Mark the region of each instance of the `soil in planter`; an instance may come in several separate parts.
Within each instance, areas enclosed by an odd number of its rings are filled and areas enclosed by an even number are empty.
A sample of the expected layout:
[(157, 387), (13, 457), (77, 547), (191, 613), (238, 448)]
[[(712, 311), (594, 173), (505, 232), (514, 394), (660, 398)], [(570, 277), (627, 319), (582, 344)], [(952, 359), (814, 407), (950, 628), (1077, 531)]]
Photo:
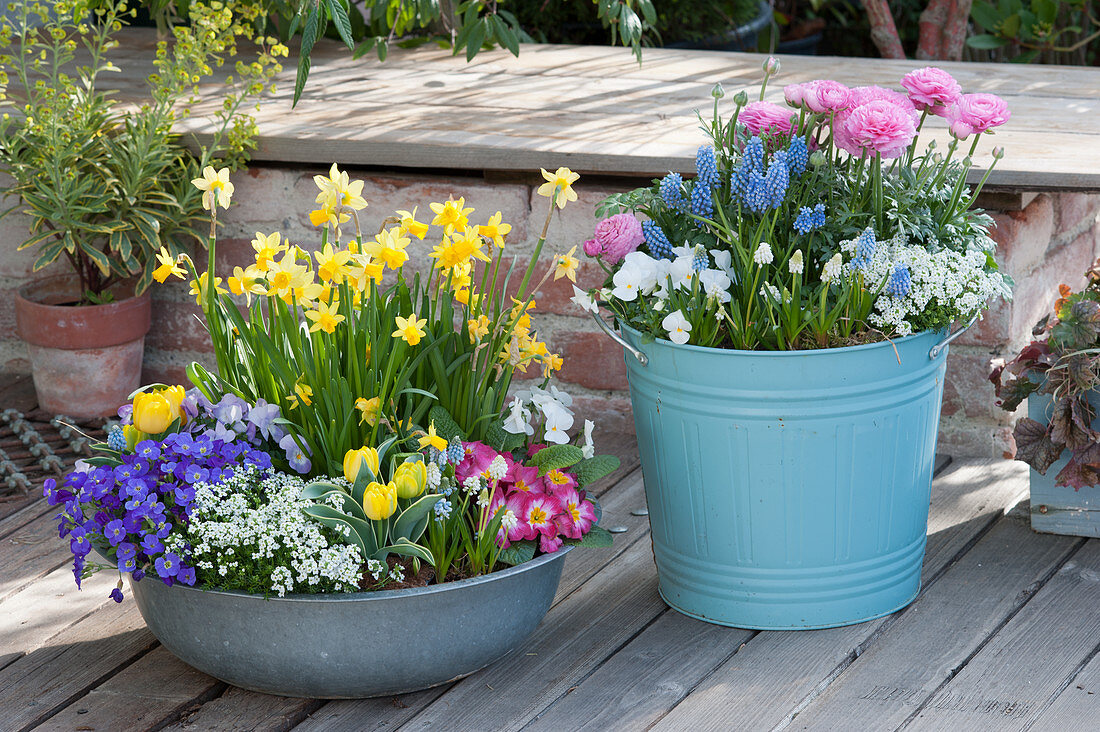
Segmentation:
[[(387, 561), (391, 569), (395, 566), (400, 566), (404, 569), (405, 580), (398, 583), (388, 583), (381, 589), (388, 590), (395, 590), (429, 586), (436, 583), (435, 569), (430, 565), (424, 562), (420, 562), (420, 571), (413, 575), (413, 559), (405, 557), (390, 556)], [(364, 564), (359, 588), (364, 591), (372, 590), (376, 583), (373, 577), (366, 569), (366, 565)], [(451, 582), (475, 576), (468, 572), (460, 572), (453, 567), (449, 569), (445, 582)]]

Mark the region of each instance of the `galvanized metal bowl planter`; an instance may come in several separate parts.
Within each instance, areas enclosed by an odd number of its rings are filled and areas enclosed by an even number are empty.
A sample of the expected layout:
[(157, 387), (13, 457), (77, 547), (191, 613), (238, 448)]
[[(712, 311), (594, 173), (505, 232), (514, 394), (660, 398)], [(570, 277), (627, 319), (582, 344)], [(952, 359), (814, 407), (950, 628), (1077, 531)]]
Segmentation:
[(881, 617), (910, 603), (919, 591), (946, 354), (943, 334), (927, 332), (887, 342), (844, 348), (777, 352), (738, 351), (683, 345), (645, 338), (630, 326), (622, 326), (628, 374), (661, 593), (667, 603), (684, 614), (718, 624), (755, 629), (801, 629), (835, 627)]
[(265, 597), (236, 592), (206, 591), (181, 585), (167, 586), (154, 577), (131, 583), (133, 595), (150, 630), (165, 647), (188, 664), (223, 681), (245, 689), (284, 696), (319, 698), (358, 698), (406, 693), (453, 681), (481, 669), (518, 647), (535, 629), (553, 602), (568, 547), (489, 575), (420, 588), (346, 594)]

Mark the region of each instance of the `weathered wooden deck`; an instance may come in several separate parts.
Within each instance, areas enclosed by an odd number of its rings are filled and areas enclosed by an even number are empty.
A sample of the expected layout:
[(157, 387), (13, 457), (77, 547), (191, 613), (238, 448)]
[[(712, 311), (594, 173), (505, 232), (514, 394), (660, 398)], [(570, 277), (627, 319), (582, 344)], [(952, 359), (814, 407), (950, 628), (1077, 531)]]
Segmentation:
[(189, 668), (156, 643), (131, 599), (118, 606), (106, 597), (116, 577), (100, 574), (78, 592), (73, 583), (67, 545), (56, 537), (52, 511), (42, 500), (0, 503), (0, 730), (295, 730), (305, 732), (376, 729), (495, 730), (764, 730), (782, 728), (813, 730), (1097, 730), (1100, 695), (1100, 541), (1034, 534), (1016, 506), (1027, 494), (1027, 473), (1018, 462), (967, 459), (953, 461), (935, 478), (922, 594), (908, 609), (884, 619), (835, 630), (804, 632), (755, 632), (708, 625), (671, 611), (658, 597), (646, 517), (634, 514), (645, 506), (642, 479), (631, 434), (621, 434), (601, 445), (624, 458), (623, 472), (601, 491), (606, 525), (626, 527), (612, 549), (572, 552), (553, 607), (527, 646), (483, 671), (448, 686), (399, 697), (357, 701), (289, 699), (241, 691)]

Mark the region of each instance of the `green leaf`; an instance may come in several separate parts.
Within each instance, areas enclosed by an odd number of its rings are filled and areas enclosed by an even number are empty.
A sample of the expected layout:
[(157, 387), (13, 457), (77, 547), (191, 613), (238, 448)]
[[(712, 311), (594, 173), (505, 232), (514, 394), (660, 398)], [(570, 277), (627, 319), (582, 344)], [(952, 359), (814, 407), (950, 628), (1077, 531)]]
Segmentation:
[(466, 45), (466, 56), (467, 62), (471, 61), (481, 49), (486, 37), (486, 18), (480, 18), (471, 30)]
[(593, 525), (576, 546), (585, 547), (607, 548), (613, 546), (613, 535), (605, 529), (597, 525)]
[(500, 452), (511, 452), (523, 446), (527, 437), (523, 434), (514, 434), (505, 430), (499, 420), (492, 423), (486, 431), (484, 442), (491, 447)]
[(329, 10), (329, 14), (341, 38), (349, 49), (353, 48), (354, 44), (352, 37), (352, 31), (347, 9), (340, 0), (326, 0), (326, 4)]
[(292, 103), (292, 107), (296, 105), (300, 97), (310, 71), (311, 63), (310, 54), (319, 34), (320, 16), (320, 5), (313, 4), (303, 29), (302, 38), (299, 54), (299, 61)]
[(583, 487), (603, 478), (620, 468), (621, 462), (618, 457), (610, 455), (599, 455), (583, 460), (577, 464), (573, 472), (576, 474), (579, 486)]
[(335, 491), (343, 491), (341, 487), (333, 483), (325, 481), (315, 481), (306, 485), (302, 490), (299, 496), (300, 499), (305, 500), (316, 501), (326, 494)]
[(536, 543), (534, 540), (523, 540), (512, 543), (508, 548), (501, 550), (498, 556), (498, 561), (505, 564), (513, 566), (529, 561), (534, 558)]
[(981, 50), (990, 50), (1002, 47), (1010, 43), (1007, 39), (992, 35), (987, 34), (971, 36), (965, 42), (969, 47)]
[(429, 494), (421, 497), (398, 515), (393, 524), (392, 535), (399, 538), (405, 538), (413, 542), (417, 541), (426, 529), (429, 517), (436, 503), (443, 498), (440, 494)]
[(424, 561), (433, 566), (435, 566), (434, 556), (425, 548), (406, 539), (399, 539), (391, 544), (380, 548), (374, 553), (373, 558), (384, 563), (386, 558), (390, 553), (412, 557), (416, 557)]
[(575, 445), (552, 445), (541, 450), (532, 457), (529, 463), (538, 467), (540, 476), (544, 475), (551, 470), (560, 470), (571, 467), (583, 459), (583, 450)]
[(974, 0), (971, 9), (971, 18), (980, 26), (989, 31), (993, 31), (1001, 19), (1001, 13), (992, 5), (984, 0)]
[(315, 519), (324, 525), (342, 532), (345, 527), (350, 529), (350, 534), (346, 537), (348, 541), (359, 548), (364, 560), (371, 558), (378, 552), (378, 543), (372, 525), (368, 522), (345, 514), (327, 505), (316, 504), (302, 509), (305, 514)]
[(453, 418), (451, 414), (442, 406), (436, 405), (429, 410), (429, 421), (434, 424), (436, 433), (441, 436), (449, 442), (457, 437), (464, 442), (467, 440), (465, 434)]
[(115, 467), (120, 465), (123, 463), (117, 458), (106, 456), (92, 456), (94, 457), (84, 458), (84, 462), (94, 467), (99, 466), (106, 466)]
[(1000, 30), (1000, 34), (1004, 37), (1010, 39), (1016, 38), (1019, 34), (1021, 28), (1022, 20), (1021, 14), (1013, 14), (1003, 20)]

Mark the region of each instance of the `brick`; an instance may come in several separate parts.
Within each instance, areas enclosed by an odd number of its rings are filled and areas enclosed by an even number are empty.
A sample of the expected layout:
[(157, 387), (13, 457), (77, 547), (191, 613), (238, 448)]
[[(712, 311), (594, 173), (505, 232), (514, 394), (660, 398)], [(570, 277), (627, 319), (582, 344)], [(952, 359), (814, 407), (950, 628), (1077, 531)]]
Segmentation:
[(209, 336), (203, 324), (201, 310), (193, 301), (185, 302), (166, 301), (154, 298), (152, 308), (152, 326), (146, 338), (146, 352), (164, 352), (187, 351), (211, 352), (212, 348)]
[(970, 347), (952, 347), (948, 357), (947, 370), (945, 378), (942, 412), (944, 416), (962, 415), (970, 418), (999, 419), (1003, 411), (995, 405), (996, 400), (993, 386), (988, 377), (991, 370), (991, 355), (985, 349)]
[(617, 395), (610, 396), (574, 396), (573, 409), (576, 416), (577, 426), (583, 428), (584, 419), (592, 420), (595, 424), (594, 440), (596, 451), (600, 453), (601, 441), (615, 434), (634, 434), (634, 428), (632, 408), (629, 395)]
[(954, 457), (1001, 457), (1003, 449), (997, 452), (994, 441), (994, 432), (997, 428), (990, 425), (963, 419), (945, 418), (941, 420), (937, 442), (937, 453)]
[(0, 341), (18, 338), (16, 331), (14, 298), (18, 287), (0, 287)]
[(1095, 221), (1100, 214), (1100, 195), (1084, 193), (1059, 193), (1053, 195), (1054, 205), (1055, 237), (1071, 235), (1081, 229), (1090, 227), (1089, 221)]
[[(578, 195), (578, 200), (567, 204), (564, 209), (554, 208), (548, 230), (546, 247), (550, 252), (565, 251), (577, 244), (579, 253), (584, 241), (592, 238), (597, 220), (595, 213), (596, 207), (609, 195), (626, 191), (628, 187), (618, 188), (611, 188), (599, 186), (586, 186), (583, 178), (573, 187)], [(537, 238), (545, 221), (549, 204), (549, 198), (538, 195), (537, 186), (531, 188), (530, 209), (530, 238), (532, 245)]]
[(996, 226), (991, 230), (991, 236), (997, 243), (1004, 271), (1009, 275), (1017, 279), (1028, 273), (1043, 260), (1054, 234), (1054, 207), (1051, 195), (1043, 194), (1034, 199), (1024, 210), (992, 215)]
[(258, 230), (268, 233), (290, 227), (296, 213), (303, 206), (313, 202), (312, 196), (305, 202), (295, 201), (295, 188), (300, 176), (299, 172), (286, 168), (270, 167), (253, 164), (245, 171), (233, 174), (235, 188), (233, 199), (230, 209), (224, 212), (219, 211), (219, 219), (223, 224), (222, 234), (226, 236), (250, 237)]
[(590, 389), (601, 390), (624, 390), (628, 388), (622, 348), (603, 333), (578, 331), (557, 332), (555, 339), (555, 344), (565, 363), (557, 375), (562, 382), (576, 384)]

